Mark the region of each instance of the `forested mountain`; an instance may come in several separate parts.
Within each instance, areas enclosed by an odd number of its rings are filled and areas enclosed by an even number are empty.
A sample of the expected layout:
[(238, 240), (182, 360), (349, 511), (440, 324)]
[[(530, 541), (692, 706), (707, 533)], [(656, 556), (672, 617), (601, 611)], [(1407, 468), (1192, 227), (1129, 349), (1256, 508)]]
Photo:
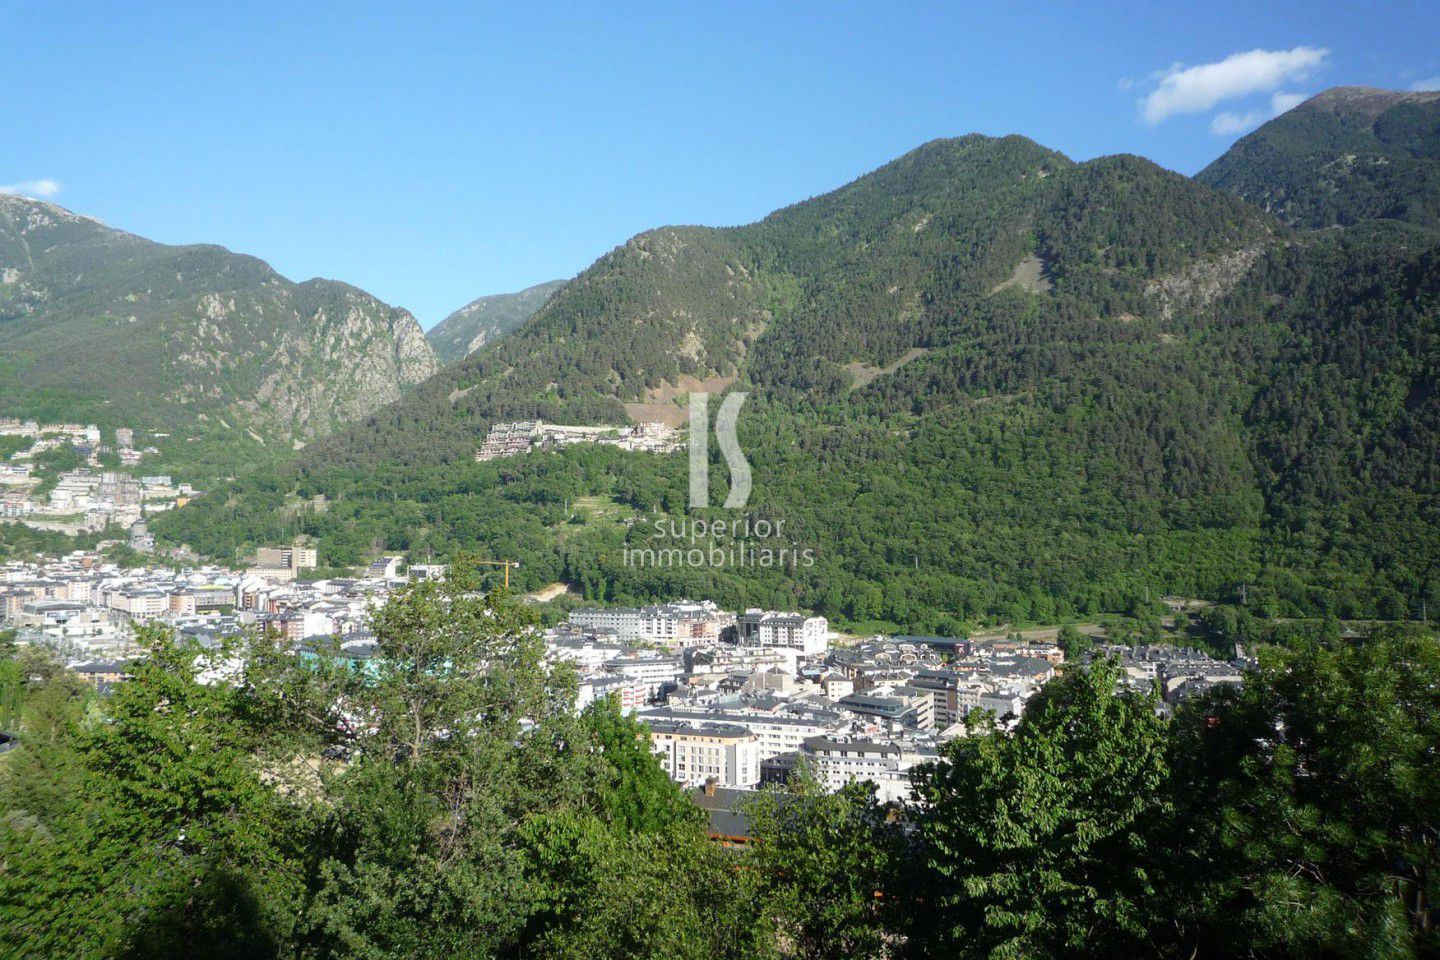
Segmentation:
[(436, 359), (413, 316), (348, 285), (328, 280), (288, 281), (262, 261), (214, 246), (165, 246), (112, 228), (49, 203), (0, 194), (0, 414), (183, 433), (217, 430), (281, 441), (314, 438), (398, 398), (404, 388), (435, 372)]
[[(1379, 221), (1342, 232), (1300, 233), (1258, 207), (1130, 155), (1077, 163), (1021, 137), (969, 137), (931, 142), (847, 186), (740, 228), (666, 227), (637, 236), (581, 273), (510, 337), (447, 368), (403, 400), (305, 451), (291, 468), (259, 475), (158, 522), (161, 534), (219, 555), (246, 541), (310, 533), (330, 563), (355, 563), (379, 549), (441, 555), (476, 544), (523, 560), (522, 583), (568, 579), (599, 600), (702, 594), (726, 603), (813, 607), (843, 621), (939, 630), (978, 620), (1050, 619), (1131, 608), (1167, 591), (1228, 599), (1240, 592), (1269, 612), (1406, 617), (1435, 586), (1440, 563), (1439, 235), (1418, 225)], [(636, 568), (623, 550), (655, 546), (652, 521), (685, 514), (685, 460), (593, 449), (477, 464), (470, 457), (491, 422), (526, 416), (567, 423), (681, 417), (684, 390), (748, 389), (739, 435), (756, 476), (749, 511), (785, 523), (788, 542), (813, 549), (814, 564), (792, 568)], [(320, 493), (329, 499), (323, 513), (302, 505)]]
[(480, 297), (448, 315), (426, 334), (440, 361), (449, 362), (463, 358), (518, 327), (536, 313), (554, 292), (564, 285), (565, 280), (554, 280), (532, 286), (518, 292)]
[(1326, 91), (1274, 119), (1242, 139), (1196, 177), (1203, 182), (1234, 193), (1293, 224), (1309, 228), (1347, 226), (1375, 218), (1398, 219), (1433, 228), (1440, 227), (1440, 92), (1399, 92), (1360, 87), (1341, 87)]

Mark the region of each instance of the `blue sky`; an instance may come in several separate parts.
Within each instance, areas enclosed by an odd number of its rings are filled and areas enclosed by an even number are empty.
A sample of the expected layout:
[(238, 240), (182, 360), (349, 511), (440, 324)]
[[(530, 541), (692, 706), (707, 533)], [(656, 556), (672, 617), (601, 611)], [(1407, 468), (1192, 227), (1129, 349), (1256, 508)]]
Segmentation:
[(1135, 152), (1191, 174), (1275, 110), (1328, 86), (1440, 87), (1440, 36), (1434, 3), (1203, 4), (1165, 9), (1162, 4), (757, 3), (612, 3), (402, 4), (0, 3), (1, 188), (38, 194), (121, 228), (165, 242), (213, 242), (266, 259), (287, 276), (341, 278), (414, 312), (427, 327), (471, 298), (574, 273), (640, 230), (667, 223), (736, 224), (842, 184), (929, 139), (972, 132), (1021, 133), (1079, 159), (1117, 152)]

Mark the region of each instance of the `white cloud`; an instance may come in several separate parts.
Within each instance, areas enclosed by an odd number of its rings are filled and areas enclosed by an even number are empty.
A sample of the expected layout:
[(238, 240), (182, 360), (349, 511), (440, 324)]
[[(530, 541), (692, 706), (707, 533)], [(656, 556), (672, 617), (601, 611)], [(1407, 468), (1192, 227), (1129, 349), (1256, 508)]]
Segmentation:
[(1272, 115), (1277, 116), (1292, 109), (1309, 98), (1309, 94), (1282, 92), (1276, 92), (1271, 99)]
[(1207, 111), (1222, 101), (1274, 90), (1287, 82), (1305, 79), (1325, 63), (1329, 49), (1299, 46), (1289, 50), (1270, 51), (1256, 50), (1233, 54), (1218, 62), (1187, 67), (1178, 63), (1159, 75), (1157, 87), (1141, 101), (1141, 113), (1147, 123), (1156, 124), (1173, 115)]
[(52, 197), (58, 194), (61, 189), (60, 183), (52, 179), (37, 179), (6, 185), (0, 185), (0, 194), (11, 194), (42, 198)]
[(1430, 78), (1417, 81), (1411, 84), (1410, 89), (1413, 91), (1418, 91), (1427, 92), (1440, 91), (1440, 76), (1436, 76)]
[(1308, 99), (1308, 94), (1276, 91), (1272, 96), (1269, 110), (1255, 109), (1244, 112), (1224, 111), (1213, 117), (1210, 126), (1211, 132), (1218, 136), (1228, 136), (1252, 129), (1260, 124), (1293, 108)]
[(1248, 130), (1257, 126), (1269, 118), (1269, 114), (1264, 111), (1255, 110), (1244, 113), (1240, 113), (1227, 111), (1219, 113), (1213, 117), (1210, 125), (1211, 133), (1220, 136), (1228, 136)]

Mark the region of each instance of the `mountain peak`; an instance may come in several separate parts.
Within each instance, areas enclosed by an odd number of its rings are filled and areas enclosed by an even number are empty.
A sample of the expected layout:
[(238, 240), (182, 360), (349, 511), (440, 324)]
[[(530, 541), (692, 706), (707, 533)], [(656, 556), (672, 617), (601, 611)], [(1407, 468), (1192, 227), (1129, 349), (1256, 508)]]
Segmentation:
[(4, 194), (0, 201), (0, 365), (13, 375), (0, 378), (0, 406), (9, 415), (45, 417), (62, 396), (67, 418), (162, 431), (180, 437), (206, 423), (244, 424), (230, 432), (285, 441), (321, 435), (398, 397), (404, 387), (429, 377), (437, 365), (414, 318), (349, 285), (323, 279), (292, 284), (261, 260), (212, 245), (169, 246), (120, 231), (48, 201)]
[(551, 280), (511, 293), (486, 295), (475, 299), (447, 316), (425, 334), (441, 363), (459, 360), (516, 329), (543, 307), (553, 293), (565, 284), (567, 280)]
[(1337, 87), (1325, 91), (1256, 129), (1196, 176), (1207, 185), (1229, 191), (1272, 212), (1296, 226), (1319, 229), (1381, 219), (1400, 220), (1440, 230), (1440, 92), (1393, 91), (1366, 87)]
[(1374, 119), (1396, 106), (1406, 103), (1429, 103), (1440, 99), (1440, 92), (1423, 91), (1399, 91), (1363, 86), (1339, 86), (1325, 90), (1302, 103), (1297, 109), (1361, 115)]

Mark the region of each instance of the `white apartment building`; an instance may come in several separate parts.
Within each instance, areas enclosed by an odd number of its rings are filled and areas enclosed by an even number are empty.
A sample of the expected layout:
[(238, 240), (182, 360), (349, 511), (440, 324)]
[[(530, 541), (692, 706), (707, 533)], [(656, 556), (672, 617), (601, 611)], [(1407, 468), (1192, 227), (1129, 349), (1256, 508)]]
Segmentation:
[(570, 623), (587, 629), (611, 631), (622, 641), (642, 640), (682, 648), (717, 642), (723, 632), (735, 622), (733, 615), (721, 610), (712, 602), (679, 601), (662, 605), (634, 608), (581, 608), (570, 613)]
[(164, 615), (170, 610), (169, 592), (157, 589), (121, 589), (109, 593), (106, 599), (109, 608), (124, 614), (134, 620), (146, 621)]
[(627, 651), (624, 646), (617, 643), (609, 644), (599, 641), (582, 638), (562, 637), (558, 638), (547, 638), (546, 645), (547, 656), (553, 660), (564, 660), (573, 664), (580, 673), (600, 672), (606, 662), (620, 657)]
[(582, 711), (591, 704), (606, 697), (614, 696), (617, 700), (622, 712), (628, 714), (645, 706), (649, 698), (649, 687), (646, 683), (622, 675), (601, 675), (582, 678), (578, 684), (576, 703), (576, 711)]
[(716, 723), (743, 727), (756, 735), (758, 756), (761, 761), (784, 753), (802, 750), (805, 740), (833, 733), (836, 724), (833, 719), (798, 716), (780, 716), (764, 713), (752, 713), (721, 708), (689, 707), (663, 707), (643, 713), (640, 718), (648, 723), (673, 722)]
[(877, 785), (882, 800), (899, 800), (909, 795), (909, 775), (902, 769), (901, 749), (898, 745), (867, 740), (841, 740), (818, 736), (807, 739), (799, 752), (819, 780), (830, 790), (837, 790), (852, 781), (870, 781)]
[(757, 736), (744, 727), (731, 724), (664, 720), (656, 720), (649, 723), (652, 748), (666, 772), (676, 782), (686, 786), (699, 786), (711, 779), (725, 787), (751, 787), (759, 782), (760, 761)]
[(806, 655), (821, 653), (827, 649), (829, 632), (827, 619), (822, 616), (808, 616), (804, 614), (749, 609), (739, 616), (736, 623), (738, 640), (741, 644), (765, 647), (777, 647), (797, 650)]
[(625, 657), (607, 660), (602, 667), (606, 673), (629, 678), (645, 685), (647, 700), (658, 696), (666, 686), (676, 685), (684, 672), (684, 665), (679, 657), (667, 656), (662, 657), (651, 656), (647, 657)]

